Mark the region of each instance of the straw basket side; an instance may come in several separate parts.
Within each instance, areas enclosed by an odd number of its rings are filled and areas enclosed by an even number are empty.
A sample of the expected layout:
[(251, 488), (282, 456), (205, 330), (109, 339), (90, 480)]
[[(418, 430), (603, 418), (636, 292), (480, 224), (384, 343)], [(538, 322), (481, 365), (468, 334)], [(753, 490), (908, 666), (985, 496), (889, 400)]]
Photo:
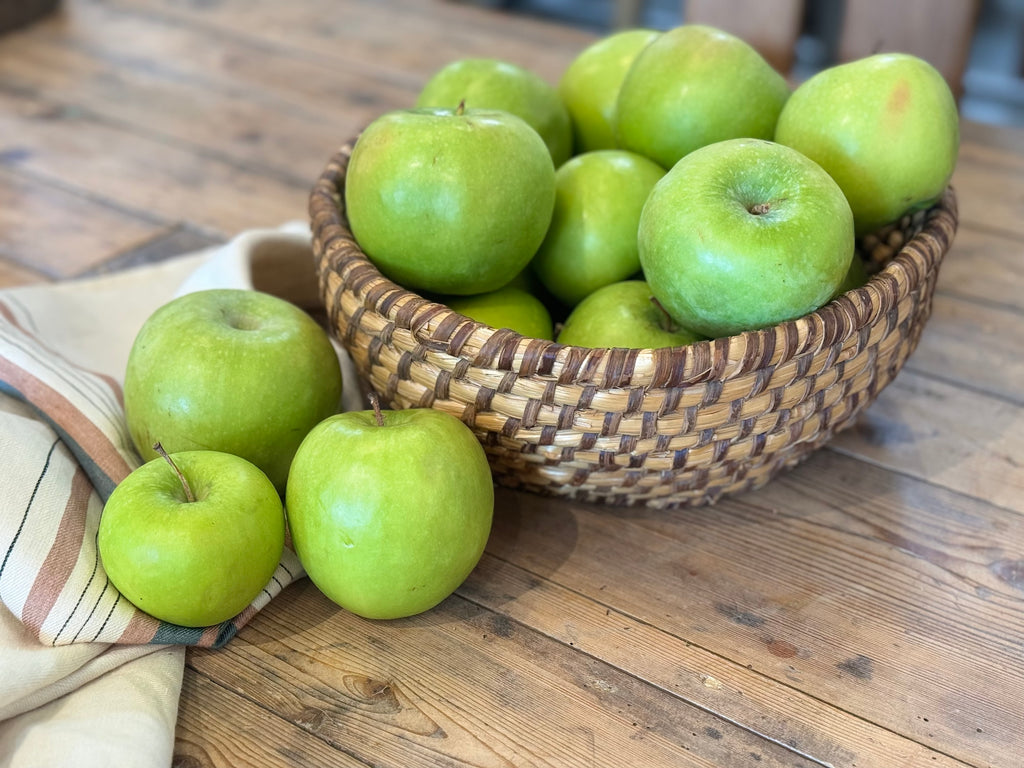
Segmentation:
[(916, 345), (928, 317), (940, 264), (954, 237), (958, 220), (955, 193), (949, 188), (936, 205), (862, 240), (860, 250), (875, 272), (866, 285), (842, 295), (818, 311), (777, 326), (673, 349), (595, 349), (567, 346), (483, 325), (385, 279), (360, 249), (348, 227), (343, 204), (344, 175), (353, 144), (349, 142), (330, 160), (310, 195), (310, 212), (320, 290), (333, 334), (351, 355), (364, 388), (374, 390), (388, 408), (430, 407), (447, 411), (470, 426), (483, 444), (498, 484), (544, 494), (619, 505), (638, 504), (659, 507), (706, 504), (726, 495), (757, 488), (847, 427), (896, 375)]

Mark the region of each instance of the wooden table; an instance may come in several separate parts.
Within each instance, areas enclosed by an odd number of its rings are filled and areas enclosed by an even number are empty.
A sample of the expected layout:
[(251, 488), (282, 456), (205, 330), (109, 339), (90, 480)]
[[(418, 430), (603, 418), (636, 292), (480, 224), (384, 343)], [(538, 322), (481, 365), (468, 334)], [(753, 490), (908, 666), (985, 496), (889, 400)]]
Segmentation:
[[(604, 508), (499, 491), (493, 535), (482, 563), (455, 595), (425, 615), (395, 622), (363, 621), (333, 606), (305, 579), (284, 592), (223, 650), (189, 652), (177, 732), (177, 766), (718, 766), (874, 768), (1024, 765), (1024, 215), (1024, 132), (966, 124), (957, 174), (962, 224), (940, 280), (932, 319), (907, 367), (851, 431), (763, 490), (707, 508), (673, 512)], [(582, 31), (437, 0), (69, 0), (62, 15), (0, 41), (0, 286), (65, 279), (163, 258), (227, 238), (240, 230), (304, 218), (308, 188), (333, 150), (378, 113), (411, 104), (426, 76), (451, 59), (487, 54), (528, 65), (553, 82), (591, 36)]]

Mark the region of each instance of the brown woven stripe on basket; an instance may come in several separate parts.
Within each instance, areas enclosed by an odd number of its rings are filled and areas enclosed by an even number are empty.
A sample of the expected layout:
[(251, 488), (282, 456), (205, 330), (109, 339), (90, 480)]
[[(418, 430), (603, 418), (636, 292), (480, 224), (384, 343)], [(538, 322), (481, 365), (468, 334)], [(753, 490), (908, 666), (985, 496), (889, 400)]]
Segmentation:
[(665, 507), (712, 502), (724, 495), (756, 488), (824, 443), (853, 420), (895, 376), (914, 349), (930, 312), (939, 266), (955, 235), (958, 213), (953, 189), (948, 189), (938, 204), (862, 240), (858, 248), (874, 273), (866, 285), (845, 294), (812, 314), (769, 328), (681, 347), (658, 349), (593, 349), (561, 345), (481, 324), (390, 282), (369, 262), (349, 231), (343, 205), (343, 186), (351, 142), (332, 158), (311, 192), (310, 211), (321, 294), (333, 332), (353, 358), (364, 388), (372, 388), (392, 408), (429, 407), (445, 410), (467, 423), (482, 441), (498, 484), (545, 494), (615, 504), (642, 504)]

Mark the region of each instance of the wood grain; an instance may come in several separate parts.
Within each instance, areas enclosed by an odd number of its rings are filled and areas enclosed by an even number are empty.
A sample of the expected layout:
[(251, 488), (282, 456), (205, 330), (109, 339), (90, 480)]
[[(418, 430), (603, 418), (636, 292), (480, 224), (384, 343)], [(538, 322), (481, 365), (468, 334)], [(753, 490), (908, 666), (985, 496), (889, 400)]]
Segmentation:
[[(171, 26), (165, 34), (156, 20), (88, 5), (77, 15), (72, 37), (56, 29), (52, 35), (12, 41), (0, 58), (0, 73), (26, 90), (42, 91), (68, 105), (102, 105), (102, 118), (121, 127), (181, 145), (192, 145), (255, 169), (268, 168), (283, 176), (300, 180), (315, 178), (330, 154), (380, 113), (414, 104), (416, 92), (367, 77), (340, 74), (328, 64), (243, 40), (227, 39), (214, 31)], [(102, 33), (113, 45), (99, 49), (88, 43)], [(149, 42), (155, 38), (161, 41), (156, 48)]]
[[(999, 584), (1024, 554), (1020, 515), (997, 512), (921, 483), (825, 452), (760, 492), (707, 509), (678, 513), (597, 509), (580, 505), (541, 508), (526, 497), (505, 496), (488, 552), (543, 579), (547, 579), (699, 647), (797, 688), (846, 712), (971, 763), (997, 760), (985, 745), (1016, 737), (1024, 723), (1018, 703), (1024, 668), (1017, 660), (1003, 668), (1001, 658), (1024, 641), (1023, 596), (1015, 579)], [(971, 512), (1000, 531), (1006, 546), (973, 554), (969, 537), (958, 553), (942, 549), (951, 528), (967, 532), (955, 521)], [(945, 569), (955, 562), (978, 586)], [(905, 509), (913, 509), (920, 520), (904, 520)]]
[(184, 678), (172, 768), (226, 768), (230, 766), (251, 765), (263, 768), (322, 768), (326, 766), (341, 768), (364, 768), (367, 764), (348, 755), (316, 737), (317, 719), (314, 712), (295, 723), (281, 718), (203, 675), (187, 668)]
[[(494, 529), (483, 561), (456, 594), (427, 614), (395, 622), (368, 622), (335, 607), (306, 579), (282, 593), (223, 650), (189, 652), (176, 737), (177, 768), (235, 766), (655, 766), (847, 768), (1019, 768), (1024, 752), (1024, 357), (1024, 131), (966, 124), (955, 178), (961, 227), (941, 271), (931, 319), (908, 365), (849, 431), (762, 490), (708, 508), (668, 512), (598, 507), (499, 491)], [(499, 10), (438, 0), (65, 0), (61, 14), (5, 38), (0, 48), (0, 287), (127, 268), (221, 241), (241, 230), (305, 218), (308, 188), (333, 149), (379, 112), (410, 103), (431, 72), (455, 58), (490, 56), (521, 63), (554, 83), (593, 34)]]
[[(307, 580), (285, 591), (279, 611), (262, 613), (244, 632), (245, 643), (233, 643), (221, 652), (192, 652), (189, 663), (194, 668), (291, 719), (307, 717), (312, 708), (322, 713), (317, 734), (362, 760), (412, 767), (452, 763), (474, 766), (621, 766), (622, 754), (643, 765), (714, 766), (814, 766), (816, 762), (801, 757), (798, 750), (776, 744), (594, 658), (582, 658), (569, 646), (552, 640), (507, 618), (453, 596), (426, 615), (392, 622), (368, 622), (333, 607)], [(261, 684), (267, 675), (290, 683), (269, 689)], [(400, 649), (414, 646), (415, 655)]]
[(77, 275), (161, 232), (165, 228), (147, 216), (137, 216), (105, 206), (88, 198), (10, 171), (4, 166), (7, 162), (0, 157), (0, 254), (24, 268), (20, 275), (27, 278), (33, 270), (51, 278), (69, 278)]
[(17, 137), (12, 149), (14, 169), (38, 181), (80, 193), (119, 211), (172, 224), (188, 220), (198, 229), (227, 236), (244, 229), (277, 224), (304, 217), (307, 186), (302, 180), (257, 171), (112, 124), (91, 110), (60, 102), (33, 91), (0, 88), (0, 134)]

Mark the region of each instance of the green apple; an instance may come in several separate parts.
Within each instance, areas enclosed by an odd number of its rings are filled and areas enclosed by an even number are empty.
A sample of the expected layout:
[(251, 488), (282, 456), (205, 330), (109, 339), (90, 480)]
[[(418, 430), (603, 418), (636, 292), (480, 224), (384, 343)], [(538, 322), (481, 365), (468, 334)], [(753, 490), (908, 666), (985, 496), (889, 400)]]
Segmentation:
[(512, 63), (488, 58), (469, 58), (452, 62), (435, 73), (428, 81), (418, 96), (416, 106), (454, 108), (464, 102), (467, 108), (507, 111), (521, 118), (537, 132), (547, 146), (553, 162), (556, 167), (568, 159), (572, 151), (572, 132), (569, 114), (556, 89), (534, 72)]
[(295, 550), (309, 577), (328, 598), (347, 610), (366, 618), (383, 619), (407, 617), (430, 609), (453, 592), (477, 565), (487, 541), (493, 516), (494, 492), (490, 469), (481, 444), (467, 426), (447, 412), (427, 408), (383, 412), (375, 407), (374, 411), (348, 412), (328, 418), (308, 434), (294, 460), (287, 488), (287, 515)]
[(655, 186), (641, 215), (638, 238), (642, 268), (655, 296), (678, 323), (706, 336), (717, 337), (768, 326), (809, 313), (831, 299), (849, 271), (854, 252), (853, 220), (850, 208), (838, 185), (818, 165), (791, 148), (765, 140), (735, 139), (706, 146), (686, 156)]
[(528, 264), (544, 237), (552, 215), (554, 196), (554, 166), (543, 140), (523, 120), (507, 112), (456, 108), (405, 109), (384, 114), (371, 123), (356, 142), (347, 170), (344, 195), (348, 220), (358, 244), (385, 275), (406, 288), (446, 294), (466, 295), (493, 291), (508, 283)]
[(539, 298), (516, 286), (510, 285), (492, 292), (462, 297), (453, 297), (446, 302), (451, 309), (475, 320), (495, 328), (508, 328), (526, 337), (552, 340), (554, 334), (551, 316), (547, 308)]
[(648, 284), (641, 280), (628, 280), (607, 285), (590, 294), (573, 309), (558, 336), (558, 342), (567, 345), (596, 348), (615, 347), (652, 349), (687, 345), (701, 339), (698, 335), (680, 326), (658, 305)]
[(127, 600), (143, 611), (163, 621), (192, 628), (220, 624), (238, 614), (265, 588), (280, 560), (284, 546), (285, 518), (280, 497), (268, 477), (253, 464), (235, 455), (213, 451), (185, 451), (146, 462), (121, 481), (108, 498), (100, 519), (97, 542), (102, 564), (108, 578)]
[(665, 32), (643, 49), (628, 71), (617, 100), (615, 129), (620, 146), (646, 156), (669, 169), (682, 157), (699, 147), (726, 139), (746, 137), (772, 139), (778, 116), (789, 94), (789, 88), (784, 78), (767, 63), (756, 50), (739, 38), (718, 29), (701, 25), (684, 25)]
[(570, 308), (599, 287), (631, 277), (640, 270), (637, 242), (637, 232), (641, 211), (652, 188), (665, 174), (665, 170), (647, 158), (624, 150), (600, 150), (575, 156), (556, 171), (556, 193), (553, 217), (547, 234), (531, 264), (531, 268), (550, 293)]
[(960, 146), (957, 104), (943, 76), (928, 62), (908, 54), (886, 52), (823, 70), (798, 86), (782, 111), (776, 129), (775, 140), (799, 150), (823, 167), (836, 180), (850, 203), (858, 236), (898, 219), (904, 213), (936, 202), (951, 179)]
[(141, 326), (131, 349), (125, 375), (124, 398), (127, 421), (137, 449), (144, 459), (154, 459), (153, 443), (160, 441), (169, 453), (201, 449), (222, 451), (246, 458), (266, 473), (282, 495), (292, 457), (309, 428), (338, 410), (342, 381), (338, 357), (326, 333), (310, 316), (291, 303), (269, 294), (244, 289), (214, 289), (185, 294), (158, 308)]
[(851, 290), (861, 287), (867, 283), (869, 276), (865, 262), (862, 258), (855, 256), (852, 260), (848, 271), (844, 279), (835, 292), (836, 296)]
[(571, 63), (558, 83), (558, 91), (569, 112), (573, 130), (574, 150), (576, 154), (603, 149), (617, 148), (613, 127), (616, 102), (620, 88), (628, 70), (637, 56), (660, 32), (644, 29), (630, 29), (611, 34), (586, 47)]

